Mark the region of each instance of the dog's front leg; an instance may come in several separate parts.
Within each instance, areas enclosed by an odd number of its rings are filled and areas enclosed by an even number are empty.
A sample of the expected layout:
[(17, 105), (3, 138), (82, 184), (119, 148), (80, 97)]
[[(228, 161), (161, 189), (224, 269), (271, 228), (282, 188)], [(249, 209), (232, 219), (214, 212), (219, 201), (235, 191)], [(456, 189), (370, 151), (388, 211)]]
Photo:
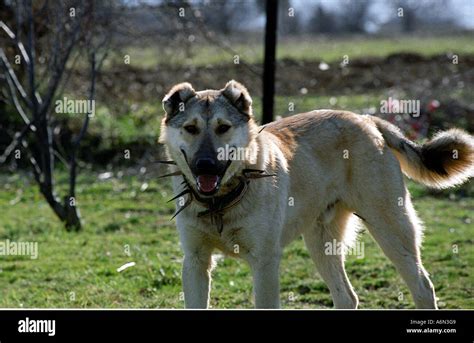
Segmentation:
[(250, 262), (250, 266), (252, 271), (254, 288), (255, 306), (257, 308), (271, 309), (280, 307), (279, 271), (280, 257), (278, 254), (271, 257), (267, 257)]
[(209, 296), (211, 277), (211, 253), (185, 253), (183, 264), (182, 277), (185, 305), (186, 308), (208, 308), (209, 304)]

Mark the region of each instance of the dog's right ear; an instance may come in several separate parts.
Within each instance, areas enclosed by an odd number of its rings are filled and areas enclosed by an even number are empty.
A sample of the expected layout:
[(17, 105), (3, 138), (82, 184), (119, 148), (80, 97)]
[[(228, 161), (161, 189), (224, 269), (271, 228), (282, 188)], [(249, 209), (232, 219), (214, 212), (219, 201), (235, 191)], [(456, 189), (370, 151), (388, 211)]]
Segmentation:
[(242, 113), (246, 115), (249, 119), (252, 115), (252, 100), (248, 91), (245, 86), (234, 80), (230, 80), (222, 90), (222, 94)]
[(183, 82), (172, 87), (170, 91), (166, 95), (163, 99), (162, 104), (164, 109), (166, 113), (166, 122), (173, 117), (178, 113), (184, 111), (185, 102), (196, 95), (196, 93), (191, 84), (187, 82)]

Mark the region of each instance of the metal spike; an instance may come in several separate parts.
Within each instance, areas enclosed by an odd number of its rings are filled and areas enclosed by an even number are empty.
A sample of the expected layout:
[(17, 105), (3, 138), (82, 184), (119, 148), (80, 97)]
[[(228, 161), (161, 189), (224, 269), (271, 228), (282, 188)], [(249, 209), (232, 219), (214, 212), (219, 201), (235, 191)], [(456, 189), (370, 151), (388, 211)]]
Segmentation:
[(174, 161), (167, 161), (163, 160), (159, 160), (154, 162), (164, 164), (176, 165), (176, 162)]
[(361, 220), (366, 221), (365, 218), (354, 212), (353, 214), (361, 219)]
[(264, 174), (265, 172), (264, 170), (252, 169), (244, 169), (243, 172), (244, 176), (249, 179), (254, 179), (266, 177), (276, 176), (276, 174)]
[(219, 235), (221, 235), (223, 230), (223, 216), (220, 214), (218, 214), (215, 219), (215, 222)]
[[(209, 209), (199, 212), (197, 216), (198, 218), (209, 215), (213, 213), (210, 209)], [(211, 220), (212, 222), (212, 217)]]
[(256, 172), (261, 173), (265, 172), (264, 170), (254, 169), (243, 169), (243, 173), (247, 173)]
[(174, 213), (174, 215), (169, 219), (172, 220), (182, 211), (191, 204), (192, 200), (191, 196), (182, 207)]
[(251, 175), (245, 176), (250, 179), (255, 179), (267, 177), (274, 177), (278, 175), (274, 174), (262, 174), (264, 175), (260, 174), (262, 175)]
[(159, 178), (163, 178), (173, 176), (179, 176), (184, 174), (180, 171), (177, 171), (167, 174), (159, 176), (157, 177)]
[(171, 199), (167, 201), (168, 203), (182, 196), (191, 192), (189, 189), (186, 189), (182, 191), (182, 192), (175, 196)]

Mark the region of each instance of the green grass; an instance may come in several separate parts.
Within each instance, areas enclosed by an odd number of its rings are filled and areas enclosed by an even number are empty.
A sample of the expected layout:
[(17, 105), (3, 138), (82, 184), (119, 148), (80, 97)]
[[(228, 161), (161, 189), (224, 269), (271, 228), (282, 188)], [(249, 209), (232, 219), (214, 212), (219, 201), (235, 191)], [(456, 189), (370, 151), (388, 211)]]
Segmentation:
[[(174, 209), (166, 201), (172, 195), (170, 186), (144, 176), (116, 178), (100, 182), (96, 175), (89, 172), (80, 175), (78, 182), (78, 205), (84, 219), (84, 230), (79, 233), (67, 233), (39, 194), (36, 186), (26, 175), (12, 176), (0, 175), (0, 240), (28, 241), (39, 242), (39, 258), (33, 261), (27, 257), (0, 256), (0, 307), (183, 308), (180, 274), (182, 256), (174, 223), (169, 221)], [(473, 198), (458, 198), (456, 193), (444, 192), (440, 194), (428, 192), (424, 187), (410, 183), (415, 205), (427, 227), (423, 255), (425, 265), (432, 276), (442, 308), (474, 308), (474, 253), (472, 216), (474, 205)], [(409, 51), (430, 55), (451, 52), (459, 54), (474, 52), (469, 36), (453, 37), (404, 37), (400, 39), (374, 38), (360, 41), (356, 38), (332, 40), (317, 40), (305, 39), (281, 41), (278, 47), (278, 58), (338, 61), (346, 54), (350, 59), (369, 56), (386, 56), (394, 52)], [(365, 245), (365, 258), (348, 257), (347, 272), (359, 296), (361, 308), (414, 308), (404, 283), (367, 233), (363, 233), (360, 238)], [(286, 248), (281, 267), (281, 299), (284, 308), (327, 308), (333, 306), (328, 289), (317, 274), (300, 238)], [(159, 100), (129, 105), (130, 112), (117, 115), (107, 108), (98, 107), (96, 117), (91, 121), (90, 134), (102, 136), (104, 144), (155, 141), (158, 134), (161, 110)], [(220, 257), (214, 276), (210, 305), (216, 308), (252, 308), (250, 270), (243, 261)], [(380, 105), (380, 100), (387, 97), (383, 92), (329, 96), (276, 96), (275, 113), (283, 116), (320, 108), (338, 108), (361, 112)], [(192, 49), (192, 57), (160, 51), (153, 47), (142, 49), (130, 48), (131, 64), (136, 67), (149, 68), (171, 63), (200, 65), (233, 63), (232, 56), (208, 45)], [(233, 45), (242, 60), (251, 63), (262, 60), (261, 45)], [(137, 265), (119, 273), (116, 268), (132, 260)], [(260, 99), (254, 97), (256, 118), (260, 118), (261, 106)], [(453, 244), (457, 244), (459, 252), (453, 253)], [(293, 111), (288, 107), (294, 103)]]
[[(84, 230), (79, 233), (66, 233), (39, 194), (35, 185), (29, 183), (27, 176), (0, 176), (0, 240), (29, 241), (39, 242), (39, 258), (32, 260), (24, 256), (0, 256), (0, 307), (117, 308), (182, 308), (180, 272), (182, 256), (174, 223), (169, 221), (174, 206), (165, 202), (171, 195), (169, 185), (142, 177), (127, 177), (99, 181), (93, 173), (80, 176), (78, 187), (78, 203), (85, 221)], [(474, 200), (470, 198), (430, 197), (421, 186), (409, 185), (415, 197), (414, 203), (427, 227), (423, 255), (425, 265), (432, 276), (442, 308), (474, 308), (474, 255), (472, 215)], [(347, 272), (360, 298), (360, 308), (414, 308), (413, 303), (404, 283), (367, 233), (363, 233), (360, 238), (365, 245), (365, 258), (348, 257)], [(284, 308), (327, 308), (333, 306), (327, 288), (315, 270), (300, 238), (286, 249), (281, 267), (281, 299)], [(220, 259), (214, 274), (210, 304), (216, 308), (252, 308), (251, 279), (248, 266), (242, 261), (225, 257)], [(137, 265), (119, 273), (116, 268), (132, 260)], [(458, 244), (459, 253), (453, 253), (452, 244)]]
[[(327, 62), (342, 61), (345, 55), (352, 59), (364, 57), (385, 57), (391, 54), (401, 52), (413, 52), (428, 56), (451, 52), (460, 55), (474, 53), (474, 46), (472, 42), (472, 36), (465, 35), (434, 37), (402, 36), (390, 38), (382, 37), (363, 37), (323, 38), (309, 37), (287, 38), (278, 42), (277, 49), (277, 59), (290, 58), (300, 60), (323, 60)], [(146, 47), (128, 47), (107, 62), (106, 66), (124, 63), (124, 55), (130, 56), (130, 65), (139, 68), (157, 68), (168, 65), (190, 65), (197, 67), (208, 65), (234, 63), (234, 58), (237, 54), (241, 62), (249, 63), (261, 63), (263, 59), (263, 42), (231, 43), (227, 45), (236, 53), (231, 53), (217, 46), (196, 42), (187, 44), (186, 49), (180, 48), (150, 46)]]
[(441, 37), (430, 36), (432, 37), (402, 36), (390, 38), (377, 37), (371, 38), (362, 37), (335, 39), (330, 38), (317, 40), (302, 40), (288, 39), (282, 42), (278, 50), (278, 58), (290, 58), (300, 60), (308, 60), (319, 59), (330, 62), (337, 61), (342, 61), (345, 54), (351, 59), (367, 57), (385, 57), (393, 53), (406, 52), (411, 52), (418, 53), (424, 56), (430, 56), (449, 52), (461, 55), (473, 53), (474, 49), (472, 45), (472, 36), (465, 35), (451, 37), (447, 36)]

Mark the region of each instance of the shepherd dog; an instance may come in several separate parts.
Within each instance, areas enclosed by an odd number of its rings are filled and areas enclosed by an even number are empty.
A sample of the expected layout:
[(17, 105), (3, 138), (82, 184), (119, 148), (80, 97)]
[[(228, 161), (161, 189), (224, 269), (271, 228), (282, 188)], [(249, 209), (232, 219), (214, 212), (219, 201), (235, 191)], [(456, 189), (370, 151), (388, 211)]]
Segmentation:
[(346, 273), (344, 263), (347, 249), (328, 252), (327, 243), (335, 241), (349, 249), (355, 242), (361, 225), (365, 226), (406, 283), (417, 308), (437, 309), (437, 301), (434, 287), (422, 263), (420, 251), (423, 228), (414, 208), (402, 174), (427, 186), (435, 188), (447, 188), (464, 183), (474, 174), (474, 137), (462, 130), (454, 128), (439, 133), (422, 145), (407, 139), (396, 126), (378, 117), (337, 110), (318, 110), (289, 116), (261, 126), (256, 123), (252, 108), (252, 100), (247, 89), (232, 79), (220, 90), (195, 91), (190, 83), (180, 83), (171, 88), (163, 100), (164, 116), (162, 120), (159, 142), (165, 145), (166, 160), (160, 161), (169, 165), (176, 203), (176, 221), (183, 253), (182, 280), (185, 308), (209, 308), (211, 273), (214, 266), (212, 255), (216, 249), (227, 255), (240, 258), (249, 264), (253, 280), (253, 292), (255, 308), (280, 308), (279, 267), (284, 247), (301, 236), (319, 273), (329, 289), (335, 309), (354, 309), (358, 307), (358, 299)]

